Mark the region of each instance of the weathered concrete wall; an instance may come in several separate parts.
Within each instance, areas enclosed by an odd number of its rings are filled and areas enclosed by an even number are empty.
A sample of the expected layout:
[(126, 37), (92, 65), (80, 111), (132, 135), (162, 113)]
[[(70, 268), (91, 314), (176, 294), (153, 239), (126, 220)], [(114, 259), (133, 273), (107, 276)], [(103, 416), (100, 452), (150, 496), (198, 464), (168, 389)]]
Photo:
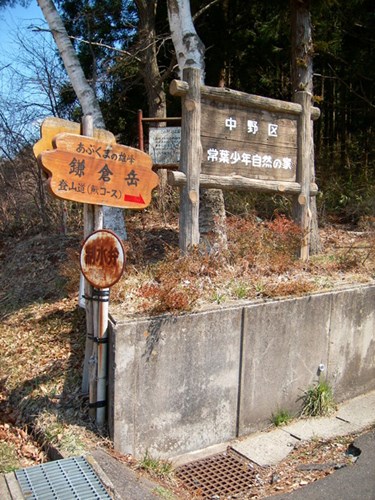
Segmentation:
[(336, 398), (341, 401), (374, 389), (375, 379), (375, 287), (359, 287), (355, 289), (333, 294), (330, 321), (330, 343), (328, 353), (329, 378), (332, 382), (335, 392)]
[(147, 450), (154, 455), (177, 455), (183, 450), (204, 448), (214, 442), (230, 439), (236, 433), (236, 416), (239, 369), (238, 359), (240, 348), (241, 311), (236, 308), (219, 310), (178, 317), (164, 317), (141, 321), (116, 324), (114, 339), (114, 351), (115, 359), (113, 387), (114, 391), (113, 436), (116, 448), (125, 453), (142, 454)]
[(265, 420), (281, 409), (296, 411), (300, 406), (298, 399), (306, 388), (317, 378), (317, 373), (320, 362), (327, 366), (330, 328), (331, 294), (322, 294), (293, 299), (246, 306), (245, 311), (241, 387), (239, 422), (239, 435), (244, 435), (264, 426)]
[(299, 298), (265, 302), (247, 302), (237, 306), (216, 307), (204, 312), (131, 321), (114, 318), (111, 335), (111, 352), (109, 382), (109, 398), (112, 403), (109, 414), (110, 432), (117, 450), (140, 457), (147, 451), (154, 456), (171, 457), (232, 439), (268, 425), (271, 414), (282, 408), (296, 411), (300, 404), (298, 399), (306, 388), (317, 379), (318, 366), (322, 362), (327, 368), (325, 372), (334, 389), (337, 402), (375, 389), (375, 284), (331, 293), (317, 294)]

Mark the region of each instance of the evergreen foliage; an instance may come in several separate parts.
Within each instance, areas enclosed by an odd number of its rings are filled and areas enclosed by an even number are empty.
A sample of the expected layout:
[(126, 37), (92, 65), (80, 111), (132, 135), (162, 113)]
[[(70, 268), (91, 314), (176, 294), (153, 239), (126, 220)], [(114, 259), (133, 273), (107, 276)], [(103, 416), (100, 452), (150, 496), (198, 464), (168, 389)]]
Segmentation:
[[(346, 221), (356, 222), (361, 215), (372, 215), (374, 211), (374, 135), (373, 131), (374, 109), (374, 65), (370, 63), (374, 58), (375, 17), (372, 0), (354, 0), (347, 2), (334, 0), (327, 2), (310, 2), (314, 32), (314, 101), (323, 113), (315, 125), (317, 181), (323, 194), (320, 198), (320, 215), (334, 212)], [(238, 0), (216, 2), (208, 8), (204, 9), (211, 2), (192, 0), (191, 5), (198, 34), (206, 46), (206, 83), (213, 86), (220, 85), (255, 94), (288, 100), (292, 98), (290, 59), (291, 43), (289, 2), (285, 0), (265, 2)], [(74, 36), (126, 50), (126, 55), (104, 47), (81, 43), (77, 45), (83, 65), (95, 84), (101, 100), (108, 128), (125, 136), (132, 144), (136, 143), (134, 122), (137, 109), (142, 107), (147, 115), (147, 106), (140, 73), (139, 48), (136, 4), (129, 0), (118, 0), (109, 2), (60, 0), (59, 4), (63, 12), (68, 28)], [(167, 67), (172, 57), (171, 43), (169, 39), (165, 2), (159, 1), (156, 6), (158, 61), (160, 67)], [(178, 115), (178, 103), (168, 97), (168, 116)], [(168, 80), (163, 84), (167, 91)]]

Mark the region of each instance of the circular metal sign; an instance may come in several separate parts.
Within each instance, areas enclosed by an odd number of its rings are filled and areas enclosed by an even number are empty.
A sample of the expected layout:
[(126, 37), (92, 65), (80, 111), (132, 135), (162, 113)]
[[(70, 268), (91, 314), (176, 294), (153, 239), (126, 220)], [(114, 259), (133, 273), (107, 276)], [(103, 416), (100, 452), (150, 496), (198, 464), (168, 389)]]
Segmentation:
[(110, 230), (102, 229), (94, 232), (87, 237), (82, 246), (80, 257), (80, 264), (82, 272), (88, 282), (98, 289), (108, 288), (115, 284), (121, 277), (123, 273), (125, 264), (125, 252), (122, 242), (116, 234)]

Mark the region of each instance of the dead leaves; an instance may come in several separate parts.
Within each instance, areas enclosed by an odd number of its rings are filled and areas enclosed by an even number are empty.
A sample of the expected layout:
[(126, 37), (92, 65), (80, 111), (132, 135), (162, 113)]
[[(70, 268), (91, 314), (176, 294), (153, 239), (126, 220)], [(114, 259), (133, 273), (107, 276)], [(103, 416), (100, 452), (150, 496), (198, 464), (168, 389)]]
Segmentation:
[(14, 468), (22, 468), (40, 464), (47, 461), (46, 454), (41, 450), (39, 446), (30, 436), (27, 431), (23, 429), (8, 423), (0, 424), (0, 442), (3, 442), (9, 449), (14, 451), (17, 456), (17, 460), (14, 464)]

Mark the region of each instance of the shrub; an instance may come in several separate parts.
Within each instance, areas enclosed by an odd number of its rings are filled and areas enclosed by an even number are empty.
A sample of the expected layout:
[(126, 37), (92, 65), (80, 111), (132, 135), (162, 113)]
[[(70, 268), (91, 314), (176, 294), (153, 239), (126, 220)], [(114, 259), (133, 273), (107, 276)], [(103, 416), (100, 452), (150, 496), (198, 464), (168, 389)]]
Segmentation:
[(300, 415), (304, 417), (324, 416), (329, 414), (336, 409), (336, 405), (334, 401), (332, 388), (328, 382), (319, 380), (317, 383), (307, 389), (302, 396), (302, 407)]

